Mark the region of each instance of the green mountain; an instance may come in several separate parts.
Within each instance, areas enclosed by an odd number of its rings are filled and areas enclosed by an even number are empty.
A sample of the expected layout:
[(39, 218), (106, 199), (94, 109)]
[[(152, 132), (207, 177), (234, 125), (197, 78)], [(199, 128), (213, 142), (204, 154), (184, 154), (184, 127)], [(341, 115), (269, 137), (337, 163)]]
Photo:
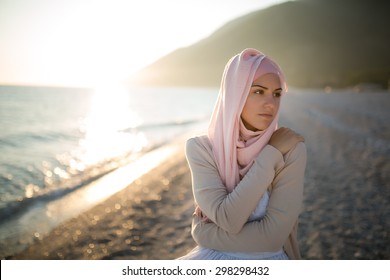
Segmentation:
[(236, 19), (228, 23), (208, 37), (188, 47), (179, 49), (158, 60), (138, 72), (133, 82), (146, 85), (209, 86), (219, 85), (224, 67), (229, 58), (246, 48), (250, 47), (258, 49), (278, 62), (284, 71), (288, 82), (291, 86), (306, 87), (321, 87), (328, 86), (341, 87), (353, 85), (360, 83), (380, 83), (386, 88), (390, 82), (390, 1), (362, 0), (299, 0), (287, 2), (254, 12)]

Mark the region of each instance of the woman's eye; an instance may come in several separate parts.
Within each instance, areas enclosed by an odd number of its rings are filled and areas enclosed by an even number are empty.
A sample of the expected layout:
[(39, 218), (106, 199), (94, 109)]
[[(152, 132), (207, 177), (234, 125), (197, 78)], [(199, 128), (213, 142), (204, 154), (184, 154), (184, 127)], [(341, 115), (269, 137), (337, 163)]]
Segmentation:
[(256, 90), (255, 93), (258, 94), (264, 94), (264, 90)]
[(273, 93), (273, 96), (276, 97), (281, 97), (281, 92), (277, 92)]

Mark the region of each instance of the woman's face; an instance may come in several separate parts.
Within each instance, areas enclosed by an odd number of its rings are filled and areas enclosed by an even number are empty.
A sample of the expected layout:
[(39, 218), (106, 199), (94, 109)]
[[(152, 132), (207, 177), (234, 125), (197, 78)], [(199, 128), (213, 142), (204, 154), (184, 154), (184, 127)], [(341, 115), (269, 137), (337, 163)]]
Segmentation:
[(255, 80), (253, 82), (241, 115), (242, 120), (246, 128), (253, 131), (261, 131), (266, 129), (275, 118), (280, 106), (280, 99), (282, 90), (279, 77), (275, 74), (270, 73), (261, 76)]

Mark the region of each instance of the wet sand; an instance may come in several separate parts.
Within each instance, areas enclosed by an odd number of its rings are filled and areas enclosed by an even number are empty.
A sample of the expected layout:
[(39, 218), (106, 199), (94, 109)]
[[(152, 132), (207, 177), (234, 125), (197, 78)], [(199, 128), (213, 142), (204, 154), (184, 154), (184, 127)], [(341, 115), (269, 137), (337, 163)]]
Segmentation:
[[(282, 125), (291, 127), (305, 136), (308, 153), (308, 162), (306, 172), (304, 200), (304, 209), (300, 218), (299, 239), (303, 259), (390, 259), (390, 131), (386, 125), (390, 116), (390, 99), (387, 95), (365, 96), (345, 95), (335, 96), (311, 94), (310, 97), (302, 95), (292, 95), (282, 114)], [(178, 152), (167, 161), (99, 205), (57, 227), (47, 236), (38, 240), (26, 250), (10, 258), (15, 259), (173, 259), (184, 254), (195, 246), (190, 233), (191, 214), (194, 208), (191, 187), (190, 173), (183, 152)], [(348, 107), (352, 98), (356, 99), (354, 106)], [(366, 106), (367, 102), (364, 98), (371, 100), (370, 106)]]

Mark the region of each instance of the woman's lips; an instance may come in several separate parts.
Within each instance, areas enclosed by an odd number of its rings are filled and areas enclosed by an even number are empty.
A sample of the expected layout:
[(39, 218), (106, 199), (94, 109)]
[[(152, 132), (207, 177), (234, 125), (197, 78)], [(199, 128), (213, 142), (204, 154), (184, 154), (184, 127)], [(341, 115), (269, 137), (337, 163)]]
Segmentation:
[(274, 116), (271, 114), (264, 113), (262, 114), (257, 114), (260, 116), (266, 118), (271, 118)]

